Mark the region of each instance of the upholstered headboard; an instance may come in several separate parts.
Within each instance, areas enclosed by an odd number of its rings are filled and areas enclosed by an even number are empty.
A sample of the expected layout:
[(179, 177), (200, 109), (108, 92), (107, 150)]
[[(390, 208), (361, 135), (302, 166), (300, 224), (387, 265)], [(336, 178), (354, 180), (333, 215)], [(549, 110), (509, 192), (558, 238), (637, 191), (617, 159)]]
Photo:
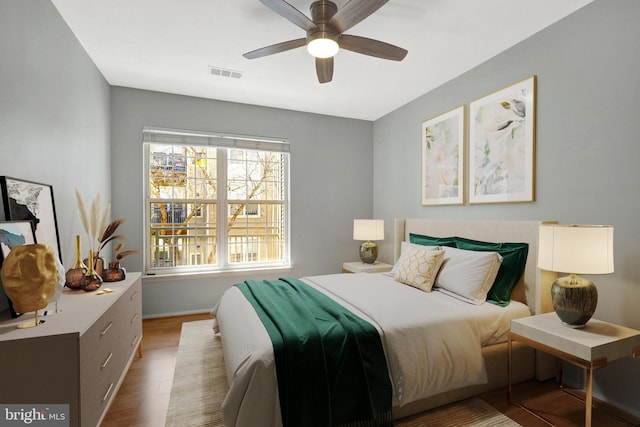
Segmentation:
[(526, 221), (435, 219), (395, 219), (394, 228), (394, 261), (398, 260), (402, 241), (409, 241), (409, 234), (413, 233), (441, 237), (456, 236), (491, 242), (516, 242), (529, 244), (529, 250), (524, 275), (514, 290), (512, 298), (527, 304), (533, 313), (538, 314), (552, 311), (550, 288), (558, 274), (539, 269), (537, 265), (539, 224), (555, 221)]

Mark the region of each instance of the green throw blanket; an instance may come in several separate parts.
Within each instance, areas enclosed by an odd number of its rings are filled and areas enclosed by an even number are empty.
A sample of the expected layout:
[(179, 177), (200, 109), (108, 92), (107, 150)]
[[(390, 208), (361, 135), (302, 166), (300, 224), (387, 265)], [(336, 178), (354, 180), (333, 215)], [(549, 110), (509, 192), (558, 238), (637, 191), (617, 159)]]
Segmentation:
[(382, 345), (378, 332), (374, 327), (325, 295), (297, 279), (285, 278), (279, 280), (249, 281), (236, 285), (251, 303), (265, 326), (271, 338), (274, 349), (281, 410), (284, 426), (324, 427), (333, 426), (391, 426), (392, 389)]

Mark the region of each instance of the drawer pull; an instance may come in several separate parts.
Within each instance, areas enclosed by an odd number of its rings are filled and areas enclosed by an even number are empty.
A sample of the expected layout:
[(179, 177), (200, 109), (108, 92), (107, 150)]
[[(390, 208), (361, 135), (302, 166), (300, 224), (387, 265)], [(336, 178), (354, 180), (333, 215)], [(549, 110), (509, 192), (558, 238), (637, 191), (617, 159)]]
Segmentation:
[(138, 336), (136, 335), (131, 343), (131, 347), (134, 347), (138, 340)]
[(109, 363), (113, 355), (113, 354), (111, 351), (108, 356), (101, 366), (101, 369), (104, 369)]
[(138, 313), (135, 313), (130, 322), (132, 325), (135, 322), (138, 317)]
[(111, 392), (114, 385), (113, 381), (109, 386), (108, 389), (102, 399), (103, 402), (107, 400)]
[(109, 322), (109, 323), (105, 329), (100, 332), (100, 336), (104, 336), (111, 328), (113, 324), (113, 322)]
[(137, 296), (138, 295), (138, 291), (136, 291), (131, 295), (130, 300), (134, 300)]

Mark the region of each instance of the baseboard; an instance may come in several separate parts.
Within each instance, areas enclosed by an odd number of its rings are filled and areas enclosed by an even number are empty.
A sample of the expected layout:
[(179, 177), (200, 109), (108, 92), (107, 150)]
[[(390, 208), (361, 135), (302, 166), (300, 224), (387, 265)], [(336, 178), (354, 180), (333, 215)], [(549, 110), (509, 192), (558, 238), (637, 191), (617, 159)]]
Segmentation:
[[(605, 401), (593, 396), (592, 399), (593, 403), (593, 407), (614, 417), (632, 426), (640, 426), (640, 418), (633, 415)], [(561, 389), (566, 393), (583, 402), (585, 401), (585, 391), (571, 387), (564, 384)]]

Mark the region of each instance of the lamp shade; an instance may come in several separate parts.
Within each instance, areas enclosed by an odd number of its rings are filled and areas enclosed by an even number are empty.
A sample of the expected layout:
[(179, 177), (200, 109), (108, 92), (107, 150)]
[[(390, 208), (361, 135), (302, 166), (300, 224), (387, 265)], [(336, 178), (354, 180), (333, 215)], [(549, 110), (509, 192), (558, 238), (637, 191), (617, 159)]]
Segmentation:
[(606, 274), (614, 272), (613, 243), (613, 227), (600, 225), (574, 225), (544, 224), (540, 226), (539, 237), (538, 267), (545, 270), (557, 272), (581, 274)]
[(368, 241), (373, 240), (384, 240), (384, 220), (372, 219), (354, 219), (354, 223), (353, 240), (364, 240)]

